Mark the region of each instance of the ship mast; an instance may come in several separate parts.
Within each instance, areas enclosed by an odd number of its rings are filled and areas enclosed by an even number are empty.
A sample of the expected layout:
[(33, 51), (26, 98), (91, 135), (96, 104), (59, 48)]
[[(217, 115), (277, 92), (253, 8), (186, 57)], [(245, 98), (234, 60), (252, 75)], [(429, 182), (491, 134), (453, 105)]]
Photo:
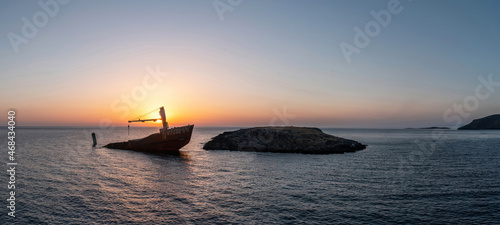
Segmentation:
[(164, 106), (160, 107), (160, 114), (162, 122), (163, 127), (164, 128), (159, 130), (161, 131), (166, 131), (168, 128), (168, 122), (166, 121), (166, 117), (164, 107), (162, 107)]

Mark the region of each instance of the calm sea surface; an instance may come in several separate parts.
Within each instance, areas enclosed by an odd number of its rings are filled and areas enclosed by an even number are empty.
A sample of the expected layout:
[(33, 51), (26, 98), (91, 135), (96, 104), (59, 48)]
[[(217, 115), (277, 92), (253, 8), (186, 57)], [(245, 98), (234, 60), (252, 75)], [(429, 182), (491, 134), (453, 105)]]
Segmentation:
[[(500, 131), (445, 131), (438, 133), (428, 130), (374, 130), (352, 129), (323, 129), (325, 133), (356, 140), (368, 146), (366, 150), (348, 154), (316, 155), (240, 152), (228, 151), (204, 151), (201, 146), (212, 137), (231, 128), (195, 128), (190, 144), (184, 147), (179, 156), (146, 154), (138, 152), (108, 149), (101, 147), (110, 142), (143, 137), (158, 130), (151, 128), (132, 128), (128, 136), (126, 127), (104, 130), (86, 128), (18, 128), (17, 132), (16, 201), (16, 218), (7, 217), (8, 180), (6, 138), (2, 138), (0, 144), (5, 147), (0, 159), (4, 173), (0, 190), (3, 204), (0, 224), (264, 224), (395, 224), (399, 223), (422, 224), (500, 224)], [(97, 132), (99, 146), (91, 148), (91, 132)], [(2, 134), (7, 138), (6, 129)]]

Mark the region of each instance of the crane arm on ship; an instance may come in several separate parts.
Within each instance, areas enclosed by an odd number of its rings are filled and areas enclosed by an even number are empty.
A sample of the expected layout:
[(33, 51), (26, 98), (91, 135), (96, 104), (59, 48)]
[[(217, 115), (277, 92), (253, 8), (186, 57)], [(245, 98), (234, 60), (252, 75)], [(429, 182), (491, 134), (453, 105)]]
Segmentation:
[(156, 118), (158, 119), (146, 119), (142, 120), (140, 119), (136, 120), (132, 120), (128, 121), (128, 123), (137, 122), (146, 122), (151, 121), (155, 122), (159, 120), (163, 120), (160, 118)]
[[(134, 120), (129, 120), (128, 123), (137, 122), (145, 122), (152, 121), (157, 122), (155, 121), (161, 120), (162, 122), (163, 128), (159, 130), (161, 131), (159, 132), (164, 132), (169, 128), (168, 126), (168, 122), (166, 121), (166, 117), (164, 108), (163, 106), (159, 108), (159, 113), (161, 117), (162, 118), (152, 119), (146, 119), (142, 120), (138, 117), (140, 117), (144, 116), (152, 112), (158, 110), (156, 109), (150, 112), (135, 118), (139, 118), (140, 119)], [(129, 125), (128, 127), (130, 127)]]

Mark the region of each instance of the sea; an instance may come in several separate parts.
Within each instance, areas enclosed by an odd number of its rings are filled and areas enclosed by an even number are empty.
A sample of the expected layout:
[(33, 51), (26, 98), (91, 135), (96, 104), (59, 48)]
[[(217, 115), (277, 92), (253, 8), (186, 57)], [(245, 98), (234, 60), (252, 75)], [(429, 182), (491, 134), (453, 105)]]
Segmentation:
[[(158, 131), (158, 128), (39, 128), (16, 128), (15, 177), (15, 217), (9, 216), (10, 192), (7, 185), (12, 176), (8, 173), (7, 128), (0, 143), (4, 150), (0, 155), (3, 177), (0, 187), (1, 206), (0, 224), (500, 224), (500, 131), (417, 130), (365, 129), (322, 129), (325, 133), (354, 140), (367, 145), (367, 149), (353, 153), (320, 155), (226, 151), (207, 151), (202, 149), (204, 143), (220, 133), (238, 128), (195, 127), (191, 141), (178, 155), (162, 155), (103, 148), (106, 143), (139, 138)], [(91, 132), (96, 132), (98, 144), (92, 148)]]

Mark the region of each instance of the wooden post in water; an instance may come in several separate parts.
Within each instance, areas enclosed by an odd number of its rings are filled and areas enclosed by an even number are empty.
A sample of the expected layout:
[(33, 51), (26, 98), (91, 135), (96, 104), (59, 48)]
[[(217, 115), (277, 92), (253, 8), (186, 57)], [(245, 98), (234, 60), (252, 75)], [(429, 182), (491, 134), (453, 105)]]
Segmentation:
[(92, 147), (95, 147), (97, 145), (96, 136), (94, 132), (92, 134), (93, 143)]

